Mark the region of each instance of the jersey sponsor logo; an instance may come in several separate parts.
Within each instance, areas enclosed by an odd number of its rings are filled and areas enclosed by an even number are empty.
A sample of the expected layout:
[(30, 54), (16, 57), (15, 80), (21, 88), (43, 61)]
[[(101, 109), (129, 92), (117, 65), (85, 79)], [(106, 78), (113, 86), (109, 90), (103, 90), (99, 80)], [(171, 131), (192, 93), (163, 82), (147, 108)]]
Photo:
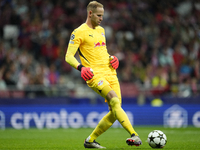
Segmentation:
[(102, 31), (101, 35), (104, 37), (105, 37), (105, 35)]
[(72, 40), (76, 37), (75, 36), (73, 33), (70, 38), (70, 40)]
[(94, 43), (94, 48), (102, 46), (106, 46), (105, 42), (96, 42), (98, 43)]
[(103, 80), (101, 80), (98, 82), (98, 86), (101, 86), (103, 84)]

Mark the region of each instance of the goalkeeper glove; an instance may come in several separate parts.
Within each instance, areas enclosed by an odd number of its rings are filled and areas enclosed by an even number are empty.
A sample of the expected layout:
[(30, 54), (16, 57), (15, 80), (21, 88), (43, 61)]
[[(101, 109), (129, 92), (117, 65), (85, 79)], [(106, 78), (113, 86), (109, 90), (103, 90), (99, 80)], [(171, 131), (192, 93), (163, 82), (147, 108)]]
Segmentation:
[(117, 69), (119, 65), (119, 61), (117, 57), (115, 56), (110, 56), (111, 60), (110, 62), (112, 66), (115, 70)]
[(94, 77), (93, 70), (92, 69), (88, 67), (84, 67), (84, 66), (80, 64), (80, 66), (79, 64), (77, 68), (80, 72), (81, 70), (81, 77), (86, 81), (92, 79), (93, 75)]

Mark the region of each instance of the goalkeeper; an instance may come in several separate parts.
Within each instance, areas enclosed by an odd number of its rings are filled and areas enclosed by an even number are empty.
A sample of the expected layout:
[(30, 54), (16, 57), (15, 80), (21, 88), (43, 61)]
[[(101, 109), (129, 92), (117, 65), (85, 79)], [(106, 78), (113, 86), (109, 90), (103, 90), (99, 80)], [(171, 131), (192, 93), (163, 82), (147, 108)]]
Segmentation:
[[(65, 58), (66, 62), (70, 64), (73, 67), (81, 72), (81, 76), (86, 82), (88, 86), (100, 95), (105, 98), (108, 104), (110, 111), (101, 120), (93, 131), (85, 141), (83, 146), (86, 148), (105, 148), (95, 141), (97, 138), (99, 136), (109, 128), (117, 119), (123, 127), (123, 128), (127, 130), (131, 137), (126, 139), (126, 144), (138, 146), (142, 144), (142, 143), (138, 135), (133, 128), (125, 112), (121, 107), (121, 96), (120, 87), (116, 73), (116, 69), (118, 68), (119, 64), (117, 57), (109, 55), (107, 50), (106, 43), (105, 33), (104, 28), (101, 27), (100, 24), (103, 19), (104, 11), (103, 4), (93, 1), (88, 4), (87, 9), (87, 17), (86, 22), (81, 25), (76, 29), (72, 32), (68, 46), (67, 52)], [(80, 64), (74, 56), (78, 50), (81, 62)]]

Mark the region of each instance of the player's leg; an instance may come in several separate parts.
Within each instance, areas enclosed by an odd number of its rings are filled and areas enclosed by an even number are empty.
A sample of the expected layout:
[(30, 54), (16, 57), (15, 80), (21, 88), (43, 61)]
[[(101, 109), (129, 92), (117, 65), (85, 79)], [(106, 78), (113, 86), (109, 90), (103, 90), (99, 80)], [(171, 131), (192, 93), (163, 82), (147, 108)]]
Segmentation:
[[(122, 100), (121, 99), (121, 95), (120, 86), (118, 80), (116, 76), (112, 76), (109, 80), (110, 82), (111, 80), (110, 85), (114, 91), (109, 91), (111, 92), (107, 93), (107, 97), (105, 97), (109, 100), (108, 103), (112, 102), (109, 104), (112, 109), (113, 109), (114, 106), (114, 110), (112, 110), (112, 113), (117, 116), (116, 117), (117, 119), (126, 130), (130, 133), (131, 137), (132, 138), (128, 138), (126, 141), (128, 145), (135, 145), (137, 146), (141, 144), (141, 141), (137, 134), (133, 128), (131, 124), (127, 115), (121, 107)], [(120, 100), (120, 104), (119, 102)]]
[(127, 115), (123, 109), (122, 109), (120, 101), (117, 96), (115, 92), (113, 90), (111, 91), (107, 94), (108, 105), (109, 104), (112, 110), (111, 112), (112, 112), (114, 117), (118, 120), (125, 130), (126, 129), (129, 133), (131, 135), (135, 134), (137, 137), (138, 135), (133, 128), (132, 124), (131, 124), (129, 119)]
[[(97, 86), (93, 86), (95, 85), (94, 83), (91, 87), (93, 90), (106, 99), (106, 95), (111, 91), (113, 91), (112, 87), (114, 87), (116, 89), (117, 97), (120, 97), (120, 101), (121, 99), (121, 93), (119, 88), (116, 87), (120, 87), (119, 86), (118, 82), (111, 82), (111, 84), (107, 82), (107, 79), (103, 78), (98, 78), (97, 82), (94, 81), (92, 82), (97, 84)], [(109, 113), (105, 115), (91, 134), (87, 139), (90, 143), (91, 142), (94, 140), (104, 132), (116, 121), (116, 117), (113, 115), (112, 111), (109, 112)], [(109, 110), (110, 110), (111, 107), (109, 106)], [(91, 84), (92, 83), (88, 84), (91, 85)], [(99, 84), (100, 83), (102, 84)]]
[(112, 126), (112, 125), (116, 120), (113, 116), (113, 114), (109, 111), (100, 121), (96, 127), (90, 135), (86, 140), (89, 142), (93, 142), (96, 138), (106, 131), (106, 130)]
[[(114, 122), (117, 119), (128, 132), (132, 135), (137, 135), (137, 134), (133, 128), (128, 118), (128, 117), (124, 111), (121, 107), (121, 95), (118, 80), (116, 82), (116, 80), (110, 85), (106, 80), (102, 78), (98, 78), (95, 82), (95, 79), (94, 79), (90, 82), (88, 82), (88, 86), (92, 88), (92, 89), (103, 97), (107, 99), (108, 99), (108, 103), (111, 109), (112, 109), (99, 123), (92, 133), (86, 140), (86, 142), (93, 144), (93, 141), (95, 141), (95, 139), (109, 128)], [(135, 145), (138, 143), (131, 142), (130, 145)], [(115, 89), (116, 93), (113, 90), (110, 86), (111, 86)], [(118, 97), (119, 95), (120, 99)]]
[[(114, 107), (112, 106), (111, 106), (110, 102), (115, 103), (117, 102), (117, 105), (113, 104), (115, 105), (113, 106), (117, 108), (112, 111), (112, 112), (114, 115), (119, 114), (116, 118), (129, 133), (131, 135), (133, 134), (138, 135), (133, 128), (127, 115), (121, 107), (122, 102), (120, 86), (117, 76), (113, 75), (115, 76), (110, 76), (108, 80), (109, 80), (110, 85), (113, 90), (110, 89), (108, 93), (104, 93), (106, 94), (106, 99), (108, 99), (108, 105), (109, 103), (110, 107)], [(119, 112), (118, 114), (118, 110), (119, 108)], [(110, 99), (114, 98), (113, 99), (113, 100)], [(118, 103), (119, 102), (121, 103)], [(124, 123), (121, 123), (122, 122)]]
[(113, 126), (112, 125), (116, 120), (114, 116), (113, 118), (113, 115), (110, 110), (100, 121), (96, 127), (86, 140), (85, 139), (84, 146), (86, 148), (104, 148), (106, 147), (102, 147), (98, 142), (96, 145), (95, 141), (99, 135), (100, 136), (103, 133), (109, 128), (111, 127), (109, 126)]
[(118, 98), (116, 96), (114, 91), (110, 91), (107, 96), (107, 98), (108, 102), (111, 107), (112, 111), (111, 111), (115, 117), (120, 123), (123, 127), (125, 129), (130, 133), (131, 137), (126, 139), (126, 143), (129, 145), (133, 145), (138, 146), (142, 144), (141, 140), (138, 135), (135, 131), (127, 115), (123, 109), (122, 110), (121, 105)]
[[(104, 148), (106, 147), (102, 147), (98, 142), (97, 144), (95, 141), (97, 138), (99, 136), (107, 130), (116, 120), (116, 119), (111, 111), (109, 111), (100, 121), (96, 127), (93, 131), (85, 141), (84, 144), (85, 148)], [(92, 80), (88, 82), (88, 86), (100, 95), (102, 96), (102, 88), (103, 89), (106, 85), (110, 85), (109, 84), (104, 78), (97, 78), (97, 75), (96, 78), (94, 76), (93, 80)], [(110, 91), (104, 90), (103, 91), (104, 92), (106, 92), (103, 95), (105, 95)]]
[[(110, 127), (114, 122), (117, 119), (121, 124), (130, 134), (130, 135), (135, 136), (134, 138), (138, 137), (138, 135), (133, 128), (130, 122), (128, 117), (124, 111), (121, 107), (121, 103), (120, 103), (117, 95), (112, 89), (109, 85), (106, 85), (101, 91), (101, 95), (107, 99), (108, 99), (108, 103), (111, 108), (111, 111), (105, 116), (103, 118), (99, 123), (92, 133), (87, 139), (87, 141), (91, 142), (93, 141)], [(131, 139), (127, 139), (129, 143), (126, 144), (131, 145), (140, 145), (141, 140), (138, 138), (136, 138), (140, 140), (138, 141)], [(106, 97), (104, 96), (107, 95)]]

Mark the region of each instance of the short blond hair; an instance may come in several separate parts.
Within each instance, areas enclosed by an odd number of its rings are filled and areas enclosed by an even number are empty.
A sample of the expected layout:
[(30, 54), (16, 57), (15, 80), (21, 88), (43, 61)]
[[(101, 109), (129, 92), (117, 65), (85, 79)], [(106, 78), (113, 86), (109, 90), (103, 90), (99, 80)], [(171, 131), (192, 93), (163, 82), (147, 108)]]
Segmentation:
[(87, 12), (91, 11), (94, 12), (95, 12), (98, 7), (103, 8), (103, 5), (100, 3), (96, 1), (91, 1), (87, 6)]

